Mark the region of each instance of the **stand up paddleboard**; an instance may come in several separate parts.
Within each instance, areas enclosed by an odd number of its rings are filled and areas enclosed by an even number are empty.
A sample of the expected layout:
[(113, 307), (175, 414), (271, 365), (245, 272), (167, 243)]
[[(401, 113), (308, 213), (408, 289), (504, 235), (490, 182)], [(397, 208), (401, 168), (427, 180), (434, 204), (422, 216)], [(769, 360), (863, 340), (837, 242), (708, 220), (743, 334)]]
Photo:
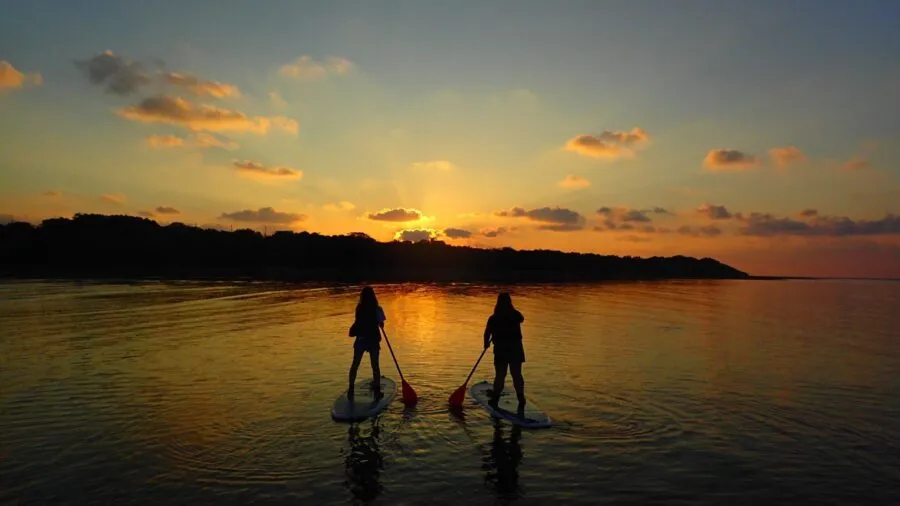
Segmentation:
[(332, 408), (332, 416), (335, 420), (346, 421), (357, 421), (378, 415), (387, 407), (396, 394), (396, 383), (389, 378), (381, 376), (381, 389), (384, 396), (376, 402), (372, 388), (372, 378), (358, 381), (355, 385), (353, 402), (348, 400), (346, 390), (334, 402)]
[(517, 413), (518, 402), (514, 390), (506, 385), (500, 396), (497, 410), (488, 404), (490, 397), (487, 392), (493, 388), (493, 383), (485, 380), (472, 385), (470, 393), (474, 400), (493, 416), (503, 419), (520, 426), (528, 428), (542, 428), (551, 426), (551, 420), (549, 416), (541, 411), (531, 400), (526, 398), (526, 404), (522, 418)]

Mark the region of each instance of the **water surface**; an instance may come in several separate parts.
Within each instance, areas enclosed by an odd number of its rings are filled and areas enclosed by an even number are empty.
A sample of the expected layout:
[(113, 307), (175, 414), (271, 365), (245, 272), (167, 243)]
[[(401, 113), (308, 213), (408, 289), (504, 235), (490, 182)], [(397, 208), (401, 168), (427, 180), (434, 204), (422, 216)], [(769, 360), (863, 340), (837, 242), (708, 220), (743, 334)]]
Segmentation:
[[(469, 399), (461, 414), (447, 410), (447, 397), (463, 381), (481, 350), (481, 333), (497, 292), (495, 286), (398, 284), (375, 287), (389, 319), (386, 330), (408, 381), (420, 395), (419, 405), (406, 410), (398, 398), (379, 419), (353, 424), (332, 422), (328, 409), (345, 387), (352, 342), (347, 333), (359, 288), (245, 283), (108, 283), (10, 282), (0, 284), (0, 501), (5, 503), (244, 504), (251, 502), (278, 504), (654, 504), (900, 504), (900, 283), (832, 281), (686, 281), (513, 287), (513, 300), (524, 314), (527, 394), (557, 422), (551, 429), (523, 430), (492, 419)], [(400, 380), (385, 345), (381, 362), (383, 373)], [(488, 354), (469, 384), (493, 376)], [(365, 357), (359, 377), (371, 372)]]

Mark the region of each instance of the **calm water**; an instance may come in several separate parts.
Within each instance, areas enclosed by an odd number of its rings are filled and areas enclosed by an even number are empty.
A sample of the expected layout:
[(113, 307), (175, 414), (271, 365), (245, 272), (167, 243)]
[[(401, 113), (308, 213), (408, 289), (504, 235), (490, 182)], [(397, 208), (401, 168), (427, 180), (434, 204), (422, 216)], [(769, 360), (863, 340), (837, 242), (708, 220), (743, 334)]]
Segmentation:
[[(819, 281), (618, 283), (587, 286), (515, 287), (512, 298), (525, 315), (526, 385), (529, 396), (558, 422), (554, 428), (522, 431), (491, 419), (469, 399), (462, 415), (448, 412), (447, 396), (460, 385), (480, 352), (481, 334), (496, 293), (495, 287), (402, 285), (376, 287), (388, 317), (387, 331), (404, 373), (421, 398), (417, 408), (405, 411), (398, 397), (379, 419), (351, 425), (330, 420), (331, 401), (344, 389), (352, 348), (347, 333), (358, 288), (311, 288), (266, 284), (155, 283), (133, 284), (55, 283), (0, 283), (0, 503), (198, 504), (202, 503), (381, 504), (741, 504), (900, 504), (900, 283)], [(488, 354), (470, 383), (493, 376)], [(399, 380), (385, 345), (381, 371)], [(359, 377), (371, 372), (365, 357)]]

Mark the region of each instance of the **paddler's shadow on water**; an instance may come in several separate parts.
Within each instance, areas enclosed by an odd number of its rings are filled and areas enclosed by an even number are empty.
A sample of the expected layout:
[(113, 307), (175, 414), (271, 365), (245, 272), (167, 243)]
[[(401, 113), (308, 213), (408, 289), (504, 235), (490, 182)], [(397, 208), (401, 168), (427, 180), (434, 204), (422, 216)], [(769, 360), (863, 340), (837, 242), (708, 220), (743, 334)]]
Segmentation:
[[(520, 442), (523, 429), (517, 425), (505, 425), (499, 420), (493, 419), (494, 427), (493, 438), (490, 444), (482, 446), (482, 468), (485, 472), (485, 484), (491, 486), (500, 501), (514, 500), (525, 494), (518, 482), (518, 467), (523, 457), (523, 452)], [(509, 430), (509, 436), (504, 435)]]
[[(379, 480), (381, 471), (383, 467), (383, 458), (380, 451), (380, 426), (376, 420), (370, 420), (369, 422), (351, 423), (348, 429), (348, 439), (349, 447), (345, 459), (345, 472), (346, 476), (345, 485), (355, 498), (365, 503), (372, 501), (382, 492), (382, 486)], [(370, 425), (371, 429), (366, 433), (360, 425)]]

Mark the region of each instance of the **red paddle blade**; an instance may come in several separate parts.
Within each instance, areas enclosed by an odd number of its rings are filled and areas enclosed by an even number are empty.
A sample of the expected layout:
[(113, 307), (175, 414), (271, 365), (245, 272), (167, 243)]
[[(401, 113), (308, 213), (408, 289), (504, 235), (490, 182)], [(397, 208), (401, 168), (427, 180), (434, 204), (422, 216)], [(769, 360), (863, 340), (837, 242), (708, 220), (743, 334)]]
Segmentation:
[(456, 407), (462, 406), (465, 397), (466, 391), (466, 384), (460, 386), (457, 390), (453, 392), (449, 398), (449, 405)]
[(417, 394), (407, 382), (403, 380), (402, 385), (402, 395), (404, 403), (408, 405), (413, 405), (417, 403)]

